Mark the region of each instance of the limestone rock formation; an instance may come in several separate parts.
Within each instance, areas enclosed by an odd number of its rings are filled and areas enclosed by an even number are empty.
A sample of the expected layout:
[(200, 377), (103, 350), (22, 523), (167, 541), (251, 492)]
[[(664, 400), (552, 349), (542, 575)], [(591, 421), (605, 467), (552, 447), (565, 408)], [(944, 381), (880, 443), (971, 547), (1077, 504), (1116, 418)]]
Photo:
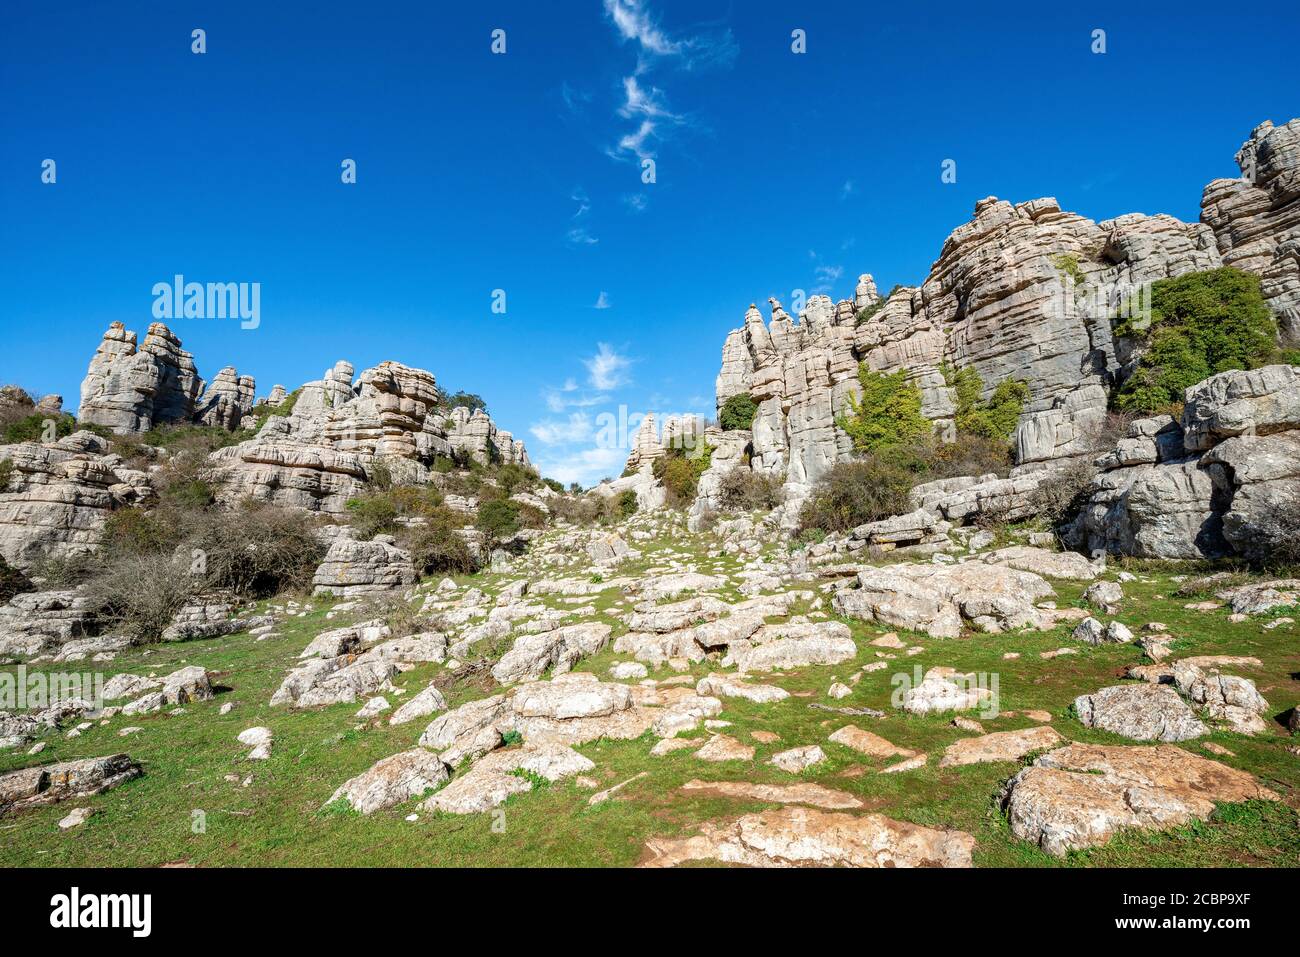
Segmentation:
[(154, 494), (146, 473), (124, 467), (117, 455), (108, 455), (105, 441), (91, 432), (80, 431), (51, 443), (27, 442), (0, 447), (0, 460), (9, 460), (14, 468), (7, 484), (0, 492), (0, 552), (9, 563), (23, 569), (42, 556), (62, 558), (93, 552), (99, 546), (106, 517), (115, 508), (147, 502)]
[(1235, 157), (1243, 176), (1237, 179), (1216, 179), (1206, 186), (1203, 194), (1201, 220), (1213, 229), (1224, 264), (1259, 274), (1264, 298), (1277, 318), (1285, 344), (1300, 345), (1300, 119), (1293, 119), (1280, 127), (1267, 120), (1254, 129)]
[(80, 422), (103, 426), (117, 433), (147, 432), (156, 424), (198, 421), (230, 428), (238, 426), (240, 415), (252, 407), (254, 383), (252, 377), (239, 377), (232, 368), (223, 369), (207, 395), (191, 354), (181, 349), (181, 341), (162, 323), (153, 323), (137, 349), (137, 337), (120, 322), (113, 322), (103, 337), (81, 386)]
[(353, 365), (340, 360), (318, 380), (304, 384), (289, 416), (270, 416), (255, 438), (213, 453), (220, 500), (231, 503), (250, 497), (279, 505), (340, 515), (348, 502), (383, 468), (397, 478), (414, 482), (428, 482), (435, 458), (463, 457), (529, 465), (525, 445), (497, 427), (484, 412), (444, 407), (432, 373), (388, 360), (362, 372), (355, 385)]
[(1223, 372), (1187, 389), (1181, 423), (1167, 417), (1135, 420), (1114, 451), (1101, 456), (1097, 464), (1105, 470), (1094, 479), (1084, 508), (1064, 537), (1069, 546), (1091, 554), (1099, 551), (1153, 558), (1200, 558), (1235, 554), (1250, 558), (1259, 557), (1294, 533), (1288, 531), (1300, 513), (1300, 369), (1277, 364), (1254, 370)]
[(1004, 802), (1013, 835), (1041, 846), (1045, 852), (1061, 857), (1070, 851), (1106, 843), (1120, 828), (1165, 829), (1210, 816), (1217, 802), (1235, 802), (1255, 799), (1278, 800), (1277, 794), (1259, 784), (1252, 775), (1169, 745), (1149, 747), (1106, 746), (1074, 743), (1045, 754), (1011, 779), (1004, 792)]
[(388, 591), (413, 584), (417, 576), (409, 554), (396, 547), (390, 536), (378, 536), (367, 543), (343, 538), (334, 542), (313, 577), (313, 594), (320, 595), (325, 594), (343, 597), (355, 597)]
[[(859, 389), (858, 363), (876, 372), (904, 371), (922, 393), (922, 411), (941, 435), (952, 436), (955, 397), (940, 371), (942, 365), (979, 372), (986, 397), (1004, 380), (1025, 381), (1030, 394), (1013, 438), (1016, 461), (1024, 469), (1087, 453), (1105, 417), (1108, 387), (1125, 368), (1111, 335), (1111, 320), (1147, 283), (1228, 264), (1257, 274), (1286, 340), (1300, 343), (1300, 119), (1283, 125), (1262, 124), (1237, 154), (1245, 179), (1215, 181), (1206, 188), (1201, 223), (1183, 223), (1167, 215), (1128, 214), (1099, 223), (1062, 210), (1055, 199), (1043, 198), (1014, 204), (991, 197), (977, 202), (972, 220), (953, 231), (920, 287), (898, 287), (882, 300), (870, 275), (861, 276), (853, 299), (833, 302), (826, 296), (811, 296), (795, 322), (774, 299), (768, 323), (753, 304), (726, 340), (715, 388), (718, 410), (732, 396), (747, 392), (759, 407), (744, 441), (754, 470), (785, 479), (788, 495), (797, 500), (830, 466), (853, 455), (850, 439), (835, 423)], [(1146, 490), (1143, 494), (1178, 494), (1185, 501), (1210, 492), (1209, 483), (1190, 475), (1168, 477), (1180, 486)], [(1042, 477), (1031, 470), (1013, 475), (1022, 484), (995, 491), (1021, 506)], [(929, 497), (915, 504), (958, 522), (978, 511), (957, 501), (945, 508)]]

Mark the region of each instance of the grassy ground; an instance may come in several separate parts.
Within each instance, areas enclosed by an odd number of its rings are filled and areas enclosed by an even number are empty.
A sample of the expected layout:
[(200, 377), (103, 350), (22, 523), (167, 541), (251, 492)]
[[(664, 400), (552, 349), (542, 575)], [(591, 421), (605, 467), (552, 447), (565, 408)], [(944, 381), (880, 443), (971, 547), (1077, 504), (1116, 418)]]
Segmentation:
[[(1188, 750), (1252, 772), (1284, 800), (1222, 806), (1211, 820), (1166, 832), (1124, 834), (1106, 846), (1058, 860), (1012, 837), (995, 795), (1018, 767), (1010, 763), (938, 768), (943, 747), (966, 735), (941, 716), (908, 716), (891, 707), (892, 675), (943, 665), (997, 676), (1002, 711), (1048, 710), (1058, 731), (1072, 740), (1132, 744), (1080, 726), (1068, 709), (1075, 696), (1117, 682), (1125, 666), (1144, 660), (1137, 646), (1084, 647), (1069, 639), (1069, 629), (941, 640), (910, 636), (924, 651), (912, 657), (866, 644), (886, 629), (849, 621), (860, 647), (858, 662), (771, 676), (793, 696), (769, 706), (724, 698), (728, 732), (757, 748), (753, 762), (700, 762), (688, 749), (653, 758), (654, 738), (594, 742), (577, 748), (597, 764), (592, 776), (604, 787), (649, 771), (606, 803), (588, 808), (590, 789), (568, 780), (513, 797), (504, 808), (504, 826), (490, 814), (453, 816), (425, 813), (408, 823), (417, 801), (367, 817), (325, 803), (337, 787), (381, 758), (413, 746), (426, 721), (390, 728), (384, 718), (361, 726), (353, 703), (306, 712), (268, 706), (270, 697), (309, 640), (328, 626), (323, 605), (276, 628), (282, 637), (259, 642), (246, 635), (131, 650), (104, 667), (106, 676), (123, 671), (164, 675), (188, 663), (216, 672), (217, 698), (187, 706), (183, 715), (120, 716), (73, 739), (56, 732), (39, 758), (19, 748), (0, 755), (0, 770), (126, 751), (145, 766), (143, 777), (86, 802), (97, 810), (86, 824), (64, 834), (55, 824), (72, 806), (65, 804), (0, 818), (0, 865), (147, 866), (179, 861), (193, 865), (622, 866), (635, 864), (650, 836), (690, 834), (705, 820), (728, 818), (770, 805), (678, 791), (691, 778), (789, 783), (797, 778), (764, 763), (777, 750), (819, 743), (829, 758), (801, 777), (860, 796), (866, 808), (920, 824), (961, 828), (977, 837), (975, 860), (981, 866), (1300, 866), (1300, 758), (1286, 750), (1292, 740), (1279, 722), (1257, 739), (1223, 733), (1183, 745)], [(1138, 569), (1143, 579), (1125, 585), (1126, 600), (1118, 618), (1137, 632), (1146, 621), (1165, 621), (1176, 638), (1175, 655), (1233, 654), (1258, 656), (1263, 668), (1235, 670), (1256, 682), (1278, 716), (1300, 700), (1300, 650), (1293, 625), (1265, 631), (1268, 616), (1234, 625), (1225, 611), (1187, 612), (1168, 570)], [(874, 731), (898, 745), (929, 753), (928, 766), (900, 774), (876, 774), (882, 765), (825, 739), (848, 722)], [(742, 567), (735, 557), (705, 558), (705, 541), (678, 537), (638, 545), (644, 557), (605, 579), (663, 566), (669, 557), (690, 558), (699, 571), (733, 572)], [(835, 702), (824, 696), (833, 678), (844, 679), (883, 652), (897, 655), (888, 668), (864, 675), (850, 698)], [(272, 758), (249, 763), (235, 735), (252, 725), (268, 725), (276, 733)], [(410, 698), (442, 670), (430, 664), (396, 678)], [(883, 709), (886, 718), (846, 717), (808, 707), (811, 703)], [(609, 587), (592, 602), (610, 616), (629, 607), (620, 591)], [(579, 667), (602, 675), (624, 656), (607, 650)], [(451, 706), (490, 692), (481, 682), (450, 689)], [(1032, 726), (1023, 715), (984, 720), (988, 732)], [(1056, 582), (1060, 605), (1081, 603), (1082, 585)], [(497, 575), (472, 580), (491, 595), (511, 577)], [(1080, 653), (1043, 661), (1039, 652), (1074, 646)], [(773, 745), (751, 741), (755, 729), (780, 735)], [(1224, 758), (1205, 751), (1204, 742), (1218, 743), (1235, 753)], [(558, 596), (545, 596), (552, 607), (574, 607)], [(127, 725), (144, 729), (124, 739), (117, 733)], [(229, 715), (217, 714), (225, 702), (236, 703)]]

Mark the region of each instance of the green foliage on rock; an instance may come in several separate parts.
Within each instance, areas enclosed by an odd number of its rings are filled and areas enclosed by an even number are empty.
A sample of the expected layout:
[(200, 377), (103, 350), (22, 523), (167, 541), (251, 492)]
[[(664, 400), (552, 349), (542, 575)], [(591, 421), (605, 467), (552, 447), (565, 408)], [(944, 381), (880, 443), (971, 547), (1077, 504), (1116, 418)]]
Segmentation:
[(954, 423), (958, 432), (993, 439), (1008, 440), (1013, 432), (1029, 393), (1027, 384), (1019, 380), (1005, 380), (999, 383), (988, 401), (982, 401), (983, 379), (973, 367), (957, 369), (944, 362), (940, 369), (947, 385), (955, 391), (955, 410)]
[(694, 499), (700, 476), (710, 467), (713, 447), (701, 440), (694, 448), (688, 449), (677, 446), (666, 449), (663, 456), (655, 460), (652, 468), (654, 476), (662, 483), (667, 493), (668, 504), (676, 506), (687, 504)]
[[(21, 442), (38, 442), (53, 441), (72, 434), (78, 427), (75, 419), (71, 414), (63, 413), (53, 416), (43, 413), (34, 413), (11, 422), (4, 427), (3, 436), (3, 444), (13, 444)], [(52, 420), (55, 425), (52, 436), (48, 434), (46, 424)]]
[(1112, 397), (1114, 407), (1123, 412), (1150, 413), (1165, 410), (1182, 402), (1185, 389), (1215, 374), (1233, 369), (1252, 369), (1283, 358), (1277, 348), (1277, 326), (1261, 296), (1259, 277), (1227, 267), (1157, 281), (1152, 285), (1150, 324), (1137, 317), (1119, 319), (1112, 329), (1117, 338), (1133, 340), (1138, 346), (1137, 366)]
[(719, 414), (719, 424), (724, 431), (736, 430), (747, 430), (751, 428), (758, 407), (749, 393), (740, 393), (727, 399)]
[(850, 436), (857, 451), (868, 452), (891, 446), (908, 444), (931, 434), (931, 424), (921, 413), (922, 396), (919, 387), (907, 381), (907, 373), (904, 369), (893, 373), (873, 372), (863, 363), (859, 364), (859, 378), (862, 388), (861, 396), (848, 396), (849, 412), (837, 419), (837, 425)]

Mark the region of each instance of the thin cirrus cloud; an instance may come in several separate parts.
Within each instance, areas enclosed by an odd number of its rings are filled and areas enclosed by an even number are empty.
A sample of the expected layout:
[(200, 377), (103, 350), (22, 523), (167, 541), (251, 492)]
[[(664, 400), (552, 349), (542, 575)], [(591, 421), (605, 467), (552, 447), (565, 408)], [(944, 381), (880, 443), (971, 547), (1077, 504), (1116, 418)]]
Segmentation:
[(598, 310), (610, 309), (611, 305), (608, 295), (604, 290), (600, 291), (597, 299), (593, 307)]
[(730, 30), (676, 37), (664, 30), (642, 0), (604, 0), (605, 13), (623, 41), (634, 43), (638, 56), (635, 73), (622, 79), (623, 99), (617, 111), (620, 117), (637, 121), (634, 129), (624, 132), (607, 152), (612, 158), (623, 159), (629, 154), (641, 159), (655, 157), (655, 143), (664, 139), (668, 131), (674, 128), (694, 125), (690, 117), (668, 108), (666, 94), (659, 88), (640, 79), (661, 64), (689, 71), (708, 67), (729, 66), (736, 56), (737, 48)]
[(608, 344), (598, 342), (598, 349), (595, 355), (583, 361), (589, 373), (588, 380), (592, 388), (598, 391), (607, 392), (626, 384), (630, 361), (626, 356), (620, 354)]
[[(536, 462), (545, 474), (565, 483), (575, 482), (590, 485), (612, 473), (620, 471), (628, 450), (624, 444), (603, 440), (595, 426), (606, 413), (602, 413), (593, 421), (589, 408), (607, 402), (612, 391), (628, 384), (632, 360), (608, 343), (598, 343), (594, 354), (581, 360), (587, 371), (585, 387), (572, 377), (566, 379), (562, 386), (545, 390), (543, 394), (547, 409), (552, 415), (533, 423), (529, 431), (543, 449)], [(599, 302), (608, 298), (602, 293)]]

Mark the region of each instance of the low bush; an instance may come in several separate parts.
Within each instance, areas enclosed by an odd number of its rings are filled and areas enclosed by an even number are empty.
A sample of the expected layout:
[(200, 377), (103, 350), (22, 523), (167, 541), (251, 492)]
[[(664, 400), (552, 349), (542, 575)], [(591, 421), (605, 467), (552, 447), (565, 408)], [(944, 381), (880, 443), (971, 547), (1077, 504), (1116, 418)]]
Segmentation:
[(679, 508), (690, 504), (694, 499), (698, 485), (699, 477), (710, 467), (713, 449), (707, 442), (700, 441), (693, 449), (673, 447), (666, 450), (664, 455), (653, 462), (653, 474), (664, 486), (666, 493), (666, 504)]
[(472, 573), (478, 569), (479, 564), (470, 546), (459, 532), (463, 524), (463, 518), (449, 508), (440, 507), (427, 514), (423, 523), (406, 528), (399, 538), (400, 543), (410, 554), (415, 567), (423, 574), (435, 573), (458, 574)]
[(722, 509), (734, 511), (767, 510), (775, 507), (780, 501), (780, 483), (774, 479), (745, 467), (738, 467), (732, 469), (723, 475), (717, 492)]
[[(61, 413), (55, 416), (37, 412), (16, 419), (5, 424), (3, 431), (3, 444), (13, 444), (21, 442), (48, 442), (70, 435), (77, 430), (77, 422), (71, 414)], [(52, 434), (46, 423), (51, 421), (55, 424)]]
[(188, 560), (176, 554), (151, 554), (121, 555), (105, 562), (85, 588), (91, 605), (118, 630), (139, 642), (157, 641), (176, 614), (201, 588), (200, 581), (190, 573)]
[(1087, 500), (1092, 481), (1098, 471), (1088, 458), (1072, 460), (1058, 468), (1042, 480), (1030, 497), (1034, 511), (1044, 517), (1053, 528), (1059, 529), (1073, 522), (1082, 510)]
[(348, 500), (346, 504), (350, 524), (361, 539), (367, 540), (378, 534), (392, 534), (402, 526), (398, 519), (432, 515), (443, 504), (444, 498), (442, 491), (431, 485), (391, 485), (386, 488), (369, 488), (360, 495)]
[(614, 513), (620, 520), (630, 517), (637, 512), (639, 506), (636, 493), (632, 490), (628, 489), (611, 499)]
[(209, 511), (184, 543), (192, 565), (202, 576), (205, 587), (228, 589), (242, 597), (264, 597), (284, 591), (306, 591), (327, 547), (316, 534), (316, 523), (308, 513), (247, 500), (234, 512)]
[(491, 545), (508, 539), (517, 534), (521, 527), (519, 503), (506, 499), (496, 499), (483, 502), (480, 506), (475, 524), (478, 529), (483, 532)]
[(817, 529), (826, 532), (843, 532), (865, 523), (904, 513), (910, 510), (908, 495), (916, 480), (916, 473), (887, 456), (868, 455), (864, 460), (838, 463), (822, 477), (805, 503), (800, 518), (801, 531)]

